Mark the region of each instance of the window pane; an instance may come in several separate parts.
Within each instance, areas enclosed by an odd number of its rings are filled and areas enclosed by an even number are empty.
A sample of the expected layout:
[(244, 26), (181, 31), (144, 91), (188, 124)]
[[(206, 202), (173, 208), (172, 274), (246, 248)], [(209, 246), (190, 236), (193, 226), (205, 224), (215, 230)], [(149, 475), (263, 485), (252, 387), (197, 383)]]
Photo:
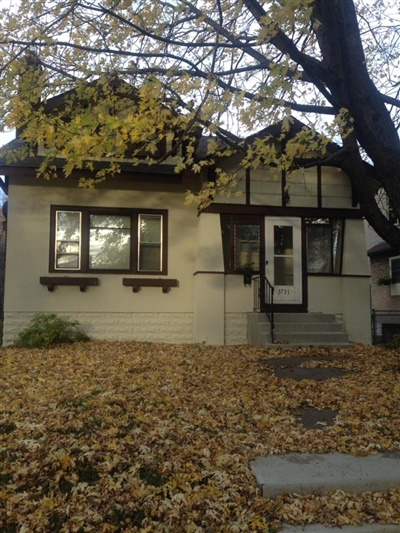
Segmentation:
[(162, 215), (139, 215), (139, 227), (138, 231), (139, 235), (139, 265), (138, 269), (141, 271), (161, 271), (162, 257)]
[(161, 227), (162, 215), (139, 215), (140, 237), (140, 243), (151, 243), (155, 242), (160, 243), (161, 241)]
[(56, 263), (56, 268), (61, 269), (79, 269), (79, 257), (78, 255), (68, 254), (57, 254)]
[(90, 215), (90, 228), (122, 228), (129, 229), (131, 226), (130, 220), (130, 216), (126, 216), (122, 215), (121, 216), (115, 215)]
[(231, 226), (231, 215), (222, 214), (220, 215), (221, 231), (222, 240), (224, 263), (224, 271), (230, 271), (234, 269), (233, 260), (231, 246)]
[(56, 269), (80, 269), (80, 245), (81, 223), (81, 213), (72, 211), (56, 211), (56, 221), (55, 266)]
[(89, 268), (94, 269), (103, 269), (128, 270), (130, 267), (130, 216), (108, 215), (90, 215), (89, 254)]
[(332, 242), (333, 264), (333, 273), (337, 274), (341, 274), (342, 256), (343, 230), (343, 220), (332, 220)]
[(320, 225), (317, 224), (313, 225), (307, 226), (307, 269), (309, 273), (332, 273), (332, 257), (331, 252), (332, 248), (331, 237), (331, 227), (326, 225)]
[(274, 257), (274, 284), (277, 286), (293, 286), (294, 282), (293, 263), (293, 257), (287, 256), (289, 257)]
[(293, 255), (293, 226), (274, 226), (274, 255)]
[(390, 266), (391, 264), (391, 274), (392, 282), (395, 283), (400, 283), (400, 259), (395, 258), (397, 259), (391, 259)]
[(251, 269), (252, 270), (259, 271), (260, 255), (260, 226), (255, 224), (235, 224), (235, 239), (234, 243), (235, 249), (235, 253), (234, 257), (235, 261), (235, 270)]

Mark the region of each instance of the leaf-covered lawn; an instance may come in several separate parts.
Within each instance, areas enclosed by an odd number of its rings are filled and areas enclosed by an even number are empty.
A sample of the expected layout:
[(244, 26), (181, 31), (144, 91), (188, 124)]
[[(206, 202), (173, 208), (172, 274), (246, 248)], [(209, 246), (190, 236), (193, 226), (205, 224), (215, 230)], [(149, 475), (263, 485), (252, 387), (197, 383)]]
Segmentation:
[[(325, 354), (347, 355), (344, 359), (320, 364), (344, 368), (345, 376), (324, 382), (287, 380), (276, 378), (260, 360), (283, 355), (292, 356), (294, 352), (246, 347), (211, 347), (200, 345), (173, 345), (126, 342), (93, 342), (42, 350), (4, 349), (0, 351), (0, 529), (1, 533), (62, 532), (155, 532), (232, 533), (246, 531), (266, 532), (278, 530), (282, 520), (297, 523), (311, 521), (338, 524), (380, 521), (400, 524), (400, 493), (394, 490), (387, 494), (367, 493), (358, 496), (337, 491), (329, 494), (304, 496), (286, 495), (273, 501), (261, 498), (248, 462), (259, 455), (298, 452), (326, 452), (332, 450), (355, 454), (372, 454), (380, 450), (400, 450), (400, 357), (396, 352), (360, 345), (350, 350), (319, 350)], [(316, 430), (307, 430), (297, 423), (296, 410), (304, 405), (337, 410), (339, 414), (334, 425)], [(303, 349), (295, 354), (309, 355), (317, 352)]]

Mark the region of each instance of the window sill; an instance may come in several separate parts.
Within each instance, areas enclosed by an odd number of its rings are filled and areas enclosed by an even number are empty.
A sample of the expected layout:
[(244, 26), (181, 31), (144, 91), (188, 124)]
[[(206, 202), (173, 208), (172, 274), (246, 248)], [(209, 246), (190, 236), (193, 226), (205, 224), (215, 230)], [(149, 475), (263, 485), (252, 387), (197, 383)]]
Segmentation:
[(178, 287), (178, 279), (165, 279), (157, 278), (159, 279), (143, 278), (123, 278), (122, 280), (123, 286), (132, 287), (132, 292), (137, 293), (141, 290), (142, 287), (158, 287), (162, 288), (162, 293), (168, 293), (171, 288)]
[(88, 286), (99, 286), (99, 278), (95, 277), (40, 277), (40, 284), (47, 286), (48, 291), (53, 292), (56, 286), (79, 286), (80, 292), (85, 292)]

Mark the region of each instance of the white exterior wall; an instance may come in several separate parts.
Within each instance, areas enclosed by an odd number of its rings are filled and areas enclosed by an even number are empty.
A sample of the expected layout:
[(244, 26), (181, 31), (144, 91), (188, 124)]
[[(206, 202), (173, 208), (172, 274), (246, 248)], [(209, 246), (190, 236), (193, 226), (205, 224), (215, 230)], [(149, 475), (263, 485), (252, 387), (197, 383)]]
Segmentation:
[(371, 343), (371, 325), (370, 283), (368, 258), (366, 254), (364, 227), (363, 220), (346, 220), (345, 227), (345, 237), (343, 245), (343, 261), (342, 276), (308, 276), (309, 303), (308, 308), (310, 312), (321, 312), (334, 314), (342, 319), (351, 342)]
[[(58, 316), (79, 321), (83, 329), (92, 339), (101, 340), (129, 340), (174, 343), (192, 343), (192, 313), (154, 313), (134, 312), (130, 313), (114, 312), (84, 312), (76, 311), (67, 313), (56, 310)], [(5, 318), (7, 326), (4, 344), (8, 344), (16, 338), (19, 331), (27, 326), (35, 316), (36, 312), (7, 312)]]
[(224, 344), (224, 316), (225, 312), (224, 295), (224, 269), (220, 220), (220, 216), (216, 214), (202, 214), (198, 220), (198, 230), (197, 239), (194, 282), (194, 299), (193, 303), (194, 323), (193, 335), (195, 342), (204, 342), (210, 344)]
[(350, 181), (344, 172), (339, 169), (332, 167), (323, 167), (322, 170), (321, 181), (322, 203), (322, 207), (327, 208), (352, 208), (352, 191)]
[(251, 171), (250, 201), (252, 205), (259, 205), (282, 206), (282, 201), (281, 178), (280, 172), (263, 167), (252, 170)]
[(248, 340), (247, 335), (247, 313), (253, 312), (253, 296), (254, 298), (253, 286), (244, 286), (242, 275), (227, 275), (225, 278), (225, 344), (247, 344)]
[(288, 173), (286, 182), (288, 187), (288, 192), (290, 196), (290, 207), (318, 207), (317, 168), (311, 168), (309, 169), (303, 169)]
[[(19, 330), (25, 327), (36, 313), (52, 312), (80, 320), (92, 338), (127, 339), (173, 342), (190, 342), (192, 338), (193, 292), (193, 278), (197, 219), (196, 212), (183, 206), (184, 197), (181, 191), (174, 193), (153, 192), (148, 185), (144, 192), (136, 190), (85, 190), (72, 187), (11, 185), (9, 194), (7, 259), (6, 270), (7, 281), (5, 293), (4, 344), (8, 344), (14, 340)], [(122, 277), (144, 277), (139, 275), (119, 274), (99, 274), (62, 273), (58, 276), (96, 276), (99, 280), (99, 286), (89, 287), (82, 293), (77, 286), (56, 286), (53, 293), (39, 283), (40, 276), (57, 276), (57, 272), (49, 274), (50, 204), (85, 206), (168, 209), (168, 276), (146, 276), (178, 279), (179, 286), (164, 294), (160, 287), (144, 287), (137, 293), (133, 293), (131, 288), (122, 286)]]

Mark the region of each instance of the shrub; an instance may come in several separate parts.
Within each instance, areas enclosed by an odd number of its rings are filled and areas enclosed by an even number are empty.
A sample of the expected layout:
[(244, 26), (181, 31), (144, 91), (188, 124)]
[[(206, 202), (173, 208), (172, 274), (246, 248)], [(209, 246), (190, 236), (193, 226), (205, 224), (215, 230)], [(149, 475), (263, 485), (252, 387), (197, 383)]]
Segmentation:
[(90, 340), (89, 338), (80, 328), (79, 322), (62, 318), (53, 313), (47, 314), (37, 314), (27, 328), (20, 332), (17, 340), (14, 346), (28, 348), (46, 348), (53, 345), (69, 343), (82, 342)]
[(388, 348), (393, 349), (399, 349), (400, 347), (400, 334), (394, 334), (392, 338), (386, 345)]

